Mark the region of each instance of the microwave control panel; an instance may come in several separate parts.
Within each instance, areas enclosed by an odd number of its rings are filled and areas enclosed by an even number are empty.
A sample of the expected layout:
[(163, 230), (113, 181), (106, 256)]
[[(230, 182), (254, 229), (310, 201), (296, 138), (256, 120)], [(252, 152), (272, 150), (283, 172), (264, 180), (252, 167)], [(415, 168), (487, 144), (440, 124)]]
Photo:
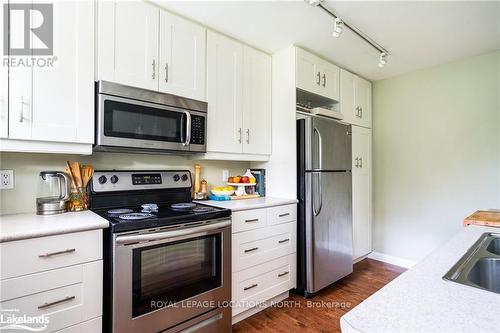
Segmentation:
[(190, 143), (193, 144), (205, 145), (205, 117), (198, 116), (194, 115), (192, 115), (191, 126), (191, 139)]

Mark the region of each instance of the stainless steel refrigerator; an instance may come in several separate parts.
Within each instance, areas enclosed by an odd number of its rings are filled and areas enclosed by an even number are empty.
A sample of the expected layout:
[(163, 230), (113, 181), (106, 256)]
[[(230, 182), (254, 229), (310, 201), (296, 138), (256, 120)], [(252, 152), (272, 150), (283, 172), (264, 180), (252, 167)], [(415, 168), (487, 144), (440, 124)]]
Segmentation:
[(299, 201), (298, 228), (298, 248), (297, 291), (307, 297), (326, 287), (351, 273), (353, 269), (352, 260), (352, 183), (351, 164), (352, 148), (351, 126), (327, 118), (314, 116), (304, 116), (297, 120), (298, 197)]

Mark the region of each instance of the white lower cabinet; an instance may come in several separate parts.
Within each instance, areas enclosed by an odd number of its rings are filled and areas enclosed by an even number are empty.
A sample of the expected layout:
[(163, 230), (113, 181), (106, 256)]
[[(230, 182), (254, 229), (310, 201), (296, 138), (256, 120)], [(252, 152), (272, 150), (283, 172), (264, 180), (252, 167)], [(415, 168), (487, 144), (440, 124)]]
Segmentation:
[(0, 279), (0, 310), (6, 310), (15, 309), (19, 316), (25, 315), (29, 317), (47, 316), (47, 326), (43, 332), (54, 332), (60, 330), (67, 332), (101, 332), (103, 263), (102, 258), (102, 230), (95, 230), (64, 235), (52, 236), (1, 243), (2, 269)]
[(242, 211), (233, 213), (232, 260), (232, 277), (233, 323), (254, 313), (255, 307), (262, 303), (270, 300), (296, 287), (296, 204)]
[(372, 250), (372, 147), (372, 132), (370, 129), (356, 126), (352, 126), (352, 168), (353, 228), (353, 258), (356, 259), (368, 255)]

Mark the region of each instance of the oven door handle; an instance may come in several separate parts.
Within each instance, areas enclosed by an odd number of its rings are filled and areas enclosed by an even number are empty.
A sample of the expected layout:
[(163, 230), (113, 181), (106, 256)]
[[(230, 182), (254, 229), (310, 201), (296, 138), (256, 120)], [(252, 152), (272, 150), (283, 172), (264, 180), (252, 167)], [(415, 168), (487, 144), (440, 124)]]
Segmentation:
[(189, 228), (178, 230), (174, 230), (170, 231), (139, 235), (119, 236), (116, 239), (116, 243), (126, 245), (132, 243), (151, 241), (167, 240), (172, 238), (205, 232), (213, 231), (230, 226), (231, 224), (231, 220), (226, 220), (221, 222)]

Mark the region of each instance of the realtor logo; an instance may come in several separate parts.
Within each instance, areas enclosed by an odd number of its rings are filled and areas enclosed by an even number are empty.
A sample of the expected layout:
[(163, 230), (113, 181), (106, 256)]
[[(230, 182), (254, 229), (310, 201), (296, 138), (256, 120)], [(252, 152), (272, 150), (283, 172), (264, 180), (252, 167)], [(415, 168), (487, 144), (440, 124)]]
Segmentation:
[[(53, 4), (41, 3), (28, 3), (24, 4), (14, 3), (9, 4), (4, 4), (3, 13), (3, 32), (4, 30), (3, 43), (4, 55), (17, 56), (48, 56), (53, 55)], [(10, 36), (10, 44), (9, 41), (9, 34)]]

